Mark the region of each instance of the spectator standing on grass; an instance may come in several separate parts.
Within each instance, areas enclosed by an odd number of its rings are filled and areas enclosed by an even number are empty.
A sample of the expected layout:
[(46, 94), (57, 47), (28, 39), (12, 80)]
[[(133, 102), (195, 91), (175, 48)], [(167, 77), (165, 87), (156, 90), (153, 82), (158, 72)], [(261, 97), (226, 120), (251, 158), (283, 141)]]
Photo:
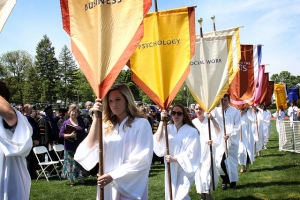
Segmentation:
[(298, 121), (297, 117), (298, 107), (295, 105), (294, 100), (290, 103), (290, 107), (288, 109), (288, 115), (290, 119), (291, 123), (293, 121)]
[[(84, 184), (84, 178), (87, 174), (87, 173), (79, 163), (74, 160), (74, 155), (80, 143), (85, 139), (87, 135), (85, 131), (85, 127), (84, 124), (81, 120), (77, 120), (77, 118), (79, 114), (79, 109), (77, 105), (75, 104), (71, 104), (68, 111), (68, 115), (71, 117), (63, 123), (61, 128), (60, 130), (59, 137), (64, 139), (64, 160), (62, 176), (64, 178), (68, 178), (70, 181), (70, 187), (74, 186), (75, 182), (75, 180), (78, 180), (78, 183)], [(76, 128), (76, 131), (75, 131), (71, 133), (66, 133), (66, 125), (70, 125)]]
[(0, 164), (0, 200), (28, 200), (29, 198), (31, 184), (31, 180), (26, 165), (26, 160), (25, 158), (29, 153), (32, 147), (32, 129), (28, 121), (25, 116), (21, 113), (13, 109), (9, 103), (10, 96), (10, 92), (8, 88), (4, 82), (0, 81)]
[[(23, 115), (24, 114), (32, 128), (33, 132), (32, 137), (33, 147), (38, 146), (39, 144), (40, 138), (40, 134), (39, 127), (37, 123), (30, 115), (32, 112), (32, 106), (29, 104), (25, 104), (23, 109), (24, 111)], [(36, 158), (32, 149), (31, 150), (29, 154), (26, 158), (27, 162), (27, 167), (29, 172), (32, 179), (36, 178), (36, 171), (39, 167), (38, 162)]]

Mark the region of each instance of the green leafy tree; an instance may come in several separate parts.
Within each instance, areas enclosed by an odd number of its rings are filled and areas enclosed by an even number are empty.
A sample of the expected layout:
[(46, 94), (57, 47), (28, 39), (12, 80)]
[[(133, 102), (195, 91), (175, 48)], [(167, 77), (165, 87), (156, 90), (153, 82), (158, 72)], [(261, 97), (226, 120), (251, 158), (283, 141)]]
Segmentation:
[(297, 87), (296, 88), (300, 86), (300, 76), (297, 76), (291, 75), (291, 73), (287, 71), (284, 71), (280, 72), (280, 74), (274, 74), (271, 76), (271, 80), (273, 80), (275, 84), (284, 83), (286, 84), (288, 88), (293, 88)]
[(94, 101), (96, 97), (93, 90), (83, 73), (79, 68), (76, 72), (76, 88), (79, 96), (79, 100), (83, 102), (90, 101)]
[(79, 86), (76, 84), (77, 76), (76, 71), (77, 73), (78, 68), (73, 58), (73, 56), (69, 49), (68, 49), (66, 45), (65, 45), (60, 53), (59, 58), (60, 79), (61, 84), (58, 85), (59, 90), (57, 99), (61, 99), (65, 101), (65, 102), (70, 101), (72, 100), (68, 98), (71, 97), (77, 96), (77, 88), (75, 87)]
[(29, 69), (32, 68), (33, 64), (33, 60), (31, 55), (25, 51), (18, 50), (16, 51), (10, 51), (2, 55), (0, 59), (0, 64), (2, 72), (1, 72), (4, 77), (5, 74), (5, 82), (9, 85), (11, 92), (12, 95), (11, 102), (20, 103), (24, 103), (24, 84), (26, 80), (26, 74)]
[(35, 64), (39, 78), (40, 84), (38, 84), (42, 86), (42, 90), (41, 101), (43, 102), (47, 102), (51, 103), (55, 101), (59, 89), (60, 88), (56, 86), (61, 83), (59, 82), (60, 78), (60, 70), (58, 66), (58, 61), (55, 57), (55, 48), (53, 47), (51, 42), (49, 38), (45, 35), (44, 34), (43, 38), (38, 44), (36, 48), (36, 54), (35, 58), (36, 58)]

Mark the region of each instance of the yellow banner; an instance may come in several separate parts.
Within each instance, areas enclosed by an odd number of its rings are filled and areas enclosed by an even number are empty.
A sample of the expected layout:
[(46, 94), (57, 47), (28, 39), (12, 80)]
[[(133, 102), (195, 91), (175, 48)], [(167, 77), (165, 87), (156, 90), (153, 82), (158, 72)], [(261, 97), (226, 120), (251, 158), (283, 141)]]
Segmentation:
[(143, 36), (143, 26), (142, 21), (151, 6), (151, 0), (112, 0), (108, 1), (74, 0), (61, 0), (63, 23), (64, 28), (71, 37), (72, 46), (72, 50), (75, 57), (97, 96), (102, 99), (118, 75), (120, 71), (126, 64), (133, 52), (135, 50)]
[(287, 101), (287, 95), (286, 88), (285, 84), (274, 84), (274, 92), (276, 103), (276, 105), (277, 111), (281, 106), (284, 110), (288, 108)]
[(145, 32), (144, 37), (130, 59), (130, 67), (132, 71), (132, 79), (156, 104), (165, 109), (169, 107), (185, 79), (189, 71), (189, 62), (194, 54), (195, 36), (195, 20), (194, 7), (189, 7), (187, 8), (183, 8), (165, 11), (150, 13), (144, 19)]

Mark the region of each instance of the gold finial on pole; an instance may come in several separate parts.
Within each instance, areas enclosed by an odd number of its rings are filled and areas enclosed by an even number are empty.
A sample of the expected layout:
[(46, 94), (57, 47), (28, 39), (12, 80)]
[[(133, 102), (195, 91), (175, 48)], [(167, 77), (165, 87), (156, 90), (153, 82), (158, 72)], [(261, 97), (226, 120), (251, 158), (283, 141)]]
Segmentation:
[(199, 18), (198, 21), (200, 25), (200, 35), (202, 39), (203, 37), (202, 25), (203, 19), (202, 18)]
[(213, 26), (215, 32), (216, 30), (215, 22), (215, 18), (214, 14), (211, 18), (213, 21)]

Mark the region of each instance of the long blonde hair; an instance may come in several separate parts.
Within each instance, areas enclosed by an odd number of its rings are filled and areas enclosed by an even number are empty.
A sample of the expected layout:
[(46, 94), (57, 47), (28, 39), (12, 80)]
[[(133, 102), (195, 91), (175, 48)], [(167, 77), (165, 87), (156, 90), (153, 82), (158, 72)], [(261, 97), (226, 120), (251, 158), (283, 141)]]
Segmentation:
[(128, 119), (125, 124), (124, 123), (123, 130), (125, 125), (131, 128), (131, 124), (135, 118), (141, 118), (143, 117), (140, 111), (137, 109), (135, 104), (133, 95), (128, 86), (124, 84), (114, 84), (109, 90), (105, 96), (102, 101), (104, 110), (103, 111), (103, 120), (107, 125), (106, 129), (105, 130), (105, 134), (109, 134), (113, 132), (114, 127), (117, 123), (117, 116), (113, 114), (109, 106), (108, 99), (110, 92), (117, 90), (121, 93), (124, 98), (126, 102), (126, 111), (129, 118)]

